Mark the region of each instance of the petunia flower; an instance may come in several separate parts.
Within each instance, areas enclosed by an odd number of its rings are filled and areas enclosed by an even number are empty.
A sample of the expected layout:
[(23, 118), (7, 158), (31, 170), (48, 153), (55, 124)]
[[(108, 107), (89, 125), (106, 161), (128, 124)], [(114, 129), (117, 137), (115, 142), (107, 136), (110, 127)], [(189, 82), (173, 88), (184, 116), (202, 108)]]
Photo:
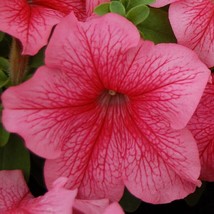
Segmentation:
[(45, 195), (35, 198), (33, 196), (30, 192), (23, 176), (22, 172), (19, 170), (2, 170), (0, 173), (0, 213), (5, 214), (13, 214), (17, 213), (30, 214), (39, 214), (41, 213), (46, 214), (50, 213), (55, 214), (63, 213), (64, 214), (71, 214), (71, 210), (73, 205), (74, 199), (76, 195), (75, 192), (68, 190), (63, 187), (66, 182), (67, 178), (60, 178), (55, 181), (51, 189)]
[(62, 176), (69, 178), (66, 188), (78, 189), (78, 199), (93, 199), (108, 198), (112, 201), (118, 201), (122, 197), (125, 185), (132, 194), (145, 201), (153, 203), (166, 203), (173, 200), (182, 198), (195, 190), (196, 186), (201, 184), (198, 180), (200, 172), (200, 161), (196, 143), (190, 132), (185, 128), (198, 104), (211, 72), (198, 58), (192, 50), (176, 44), (163, 44), (155, 45), (151, 42), (141, 40), (137, 28), (125, 18), (115, 14), (109, 14), (91, 19), (84, 23), (77, 20), (74, 15), (70, 13), (56, 28), (46, 51), (45, 66), (40, 67), (32, 78), (22, 84), (8, 89), (3, 93), (2, 98), (4, 108), (2, 120), (5, 127), (8, 131), (17, 133), (23, 137), (28, 148), (35, 153), (47, 159), (45, 166), (45, 176), (47, 187), (57, 178)]
[(214, 84), (210, 82), (211, 83), (208, 83), (201, 100), (193, 116), (188, 124), (188, 128), (190, 129), (194, 136), (197, 141), (200, 156), (201, 164), (201, 174), (200, 176), (202, 180), (209, 181), (214, 181)]
[(79, 20), (84, 20), (86, 17), (91, 15), (95, 6), (105, 1), (103, 0), (33, 0), (29, 1), (25, 0), (5, 0), (0, 2), (0, 30), (9, 34), (13, 36), (21, 41), (23, 47), (22, 54), (25, 55), (35, 55), (41, 48), (47, 44), (53, 26), (59, 23), (61, 19), (73, 11)]
[(58, 213), (69, 214), (125, 214), (119, 204), (115, 202), (110, 204), (108, 199), (96, 200), (81, 200), (75, 199), (77, 194), (77, 190), (67, 190), (63, 187), (68, 179), (64, 178), (58, 178), (53, 184), (52, 189), (43, 196), (40, 196), (36, 198), (31, 194), (26, 183), (21, 170), (2, 170), (0, 173), (0, 214), (13, 214), (17, 213), (28, 214), (44, 214), (53, 213), (60, 214)]
[(179, 44), (185, 45), (186, 47), (190, 48), (196, 52), (204, 63), (206, 63), (209, 68), (214, 66), (214, 34), (214, 5), (213, 1), (209, 0), (181, 0), (170, 5), (169, 12), (169, 18), (175, 35)]

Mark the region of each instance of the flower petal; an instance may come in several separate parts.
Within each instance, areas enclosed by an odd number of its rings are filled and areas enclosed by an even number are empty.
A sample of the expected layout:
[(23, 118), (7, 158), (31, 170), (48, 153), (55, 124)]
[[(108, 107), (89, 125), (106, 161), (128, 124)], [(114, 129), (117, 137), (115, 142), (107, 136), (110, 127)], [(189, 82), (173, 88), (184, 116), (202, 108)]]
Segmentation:
[(60, 1), (60, 2), (56, 0), (52, 1), (48, 0), (38, 1), (35, 0), (29, 3), (25, 0), (5, 0), (0, 2), (0, 20), (1, 18), (0, 26), (0, 30), (5, 32), (15, 37), (20, 40), (23, 46), (22, 54), (27, 55), (35, 55), (39, 50), (41, 48), (46, 45), (52, 28), (55, 24), (59, 23), (63, 16), (67, 15), (73, 8), (78, 7), (79, 14), (82, 14), (83, 6), (75, 0), (76, 1), (70, 1), (66, 0)]
[(150, 4), (150, 6), (160, 8), (158, 7), (162, 7), (177, 1), (180, 1), (178, 0), (156, 0), (154, 3)]
[[(70, 138), (72, 139), (63, 146), (61, 156), (55, 160), (46, 160), (44, 171), (47, 186), (49, 186), (53, 180), (60, 176), (64, 176), (69, 177), (67, 188), (79, 188), (78, 198), (88, 199), (109, 198), (113, 201), (119, 201), (122, 196), (124, 189), (124, 185), (122, 179), (121, 165), (122, 166), (120, 154), (121, 147), (123, 147), (120, 142), (121, 133), (125, 132), (120, 122), (121, 118), (125, 117), (122, 110), (113, 108), (107, 112), (98, 108), (93, 111), (81, 116), (86, 119), (79, 124), (78, 125), (75, 132), (70, 132)], [(91, 114), (91, 117), (87, 116)]]
[(157, 118), (154, 117), (152, 122), (150, 121), (140, 121), (141, 116), (137, 121), (132, 123), (132, 127), (130, 127), (129, 144), (129, 148), (127, 149), (124, 168), (124, 181), (126, 186), (132, 194), (144, 201), (156, 204), (163, 203), (167, 203), (174, 200), (183, 198), (194, 191), (197, 185), (201, 185), (198, 179), (200, 172), (200, 165), (199, 156), (196, 143), (190, 132), (186, 129), (179, 131), (172, 130), (169, 125), (165, 124), (164, 123), (161, 117)]
[(73, 68), (79, 72), (84, 72), (87, 76), (96, 69), (102, 69), (103, 73), (113, 69), (121, 64), (122, 58), (121, 56), (130, 48), (134, 47), (138, 44), (140, 37), (138, 30), (131, 22), (119, 15), (110, 13), (101, 17), (96, 17), (85, 23), (79, 22), (77, 20), (73, 14), (71, 14), (64, 19), (56, 28), (54, 33), (47, 48), (45, 61), (47, 66), (62, 69), (68, 72)]
[(54, 183), (52, 189), (51, 189), (43, 196), (38, 197), (30, 200), (28, 201), (23, 201), (20, 206), (21, 206), (23, 210), (28, 211), (30, 210), (32, 214), (39, 214), (50, 213), (57, 214), (61, 213), (66, 214), (71, 214), (74, 201), (75, 198), (77, 193), (77, 190), (68, 190), (63, 187), (67, 180), (68, 179), (62, 178), (58, 178)]
[[(157, 117), (164, 115), (165, 119), (169, 121), (173, 129), (181, 129), (186, 126), (197, 106), (210, 76), (210, 71), (198, 58), (194, 52), (182, 46), (175, 44), (163, 44), (155, 45), (148, 41), (142, 41), (137, 48), (130, 50), (127, 60), (129, 71), (127, 71), (126, 79), (129, 81), (121, 81), (120, 89), (119, 90), (131, 97), (133, 102), (142, 103), (142, 109), (145, 108), (145, 111), (153, 112)], [(143, 116), (147, 117), (147, 113)]]
[(193, 116), (188, 124), (188, 127), (191, 131), (197, 142), (200, 156), (201, 164), (201, 173), (200, 178), (203, 180), (210, 181), (214, 181), (214, 85), (210, 83), (208, 83), (201, 100)]
[(113, 203), (108, 206), (103, 214), (114, 214), (112, 213), (117, 214), (124, 214), (123, 210), (122, 209), (118, 203), (115, 202)]
[(32, 196), (29, 191), (28, 186), (27, 186), (22, 173), (20, 170), (3, 170), (1, 171), (0, 172), (0, 213), (5, 213), (6, 211), (19, 209), (18, 208), (19, 204), (24, 198), (29, 200)]
[(92, 200), (84, 200), (76, 199), (73, 207), (74, 209), (74, 213), (72, 214), (79, 214), (77, 213), (86, 214), (102, 214), (104, 211), (107, 206), (108, 208), (109, 202), (109, 200), (108, 199)]
[(192, 49), (198, 54), (202, 61), (206, 63), (208, 67), (214, 67), (214, 57), (213, 59), (214, 51), (214, 19), (213, 15), (214, 11), (214, 5), (212, 1), (208, 0), (199, 1), (191, 0), (182, 0), (184, 1), (179, 1), (171, 5), (169, 11), (169, 18), (174, 32), (177, 39), (179, 43), (187, 47)]

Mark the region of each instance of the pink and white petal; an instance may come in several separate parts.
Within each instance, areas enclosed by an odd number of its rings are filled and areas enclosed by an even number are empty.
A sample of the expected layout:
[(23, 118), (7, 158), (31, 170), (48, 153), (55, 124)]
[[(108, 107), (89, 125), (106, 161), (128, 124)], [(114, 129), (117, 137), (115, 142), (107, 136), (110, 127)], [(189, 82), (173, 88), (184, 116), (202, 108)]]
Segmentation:
[(48, 213), (57, 214), (61, 213), (66, 214), (72, 214), (72, 209), (77, 192), (77, 190), (73, 190), (73, 191), (65, 189), (64, 186), (67, 180), (67, 178), (58, 178), (54, 183), (52, 189), (49, 190), (44, 196), (40, 196), (36, 198), (32, 199), (28, 201), (23, 201), (20, 206), (23, 210), (27, 211), (31, 210), (30, 211), (31, 214), (41, 214)]
[(168, 203), (174, 200), (181, 199), (185, 197), (196, 190), (196, 186), (200, 186), (198, 179), (200, 172), (200, 165), (199, 156), (196, 143), (190, 132), (187, 130), (176, 131), (161, 127), (163, 125), (161, 121), (156, 121), (156, 124), (149, 124), (150, 130), (145, 124), (140, 126), (138, 125), (133, 126), (133, 133), (135, 133), (135, 141), (130, 141), (130, 147), (127, 151), (124, 167), (124, 181), (126, 186), (132, 194), (144, 201), (155, 204)]
[(102, 214), (106, 208), (109, 204), (109, 200), (108, 199), (92, 200), (86, 200), (76, 199), (73, 206), (74, 209), (73, 214)]
[(118, 203), (115, 202), (113, 203), (108, 206), (103, 214), (124, 214), (124, 211), (123, 210)]
[(200, 156), (201, 164), (201, 173), (200, 178), (203, 180), (210, 181), (214, 181), (214, 85), (210, 83), (208, 83), (201, 100), (193, 116), (189, 122), (187, 127), (190, 129), (197, 142)]
[(86, 0), (86, 12), (88, 16), (90, 16), (94, 14), (94, 8), (99, 5), (103, 3), (109, 2), (111, 0)]
[(178, 1), (180, 0), (157, 0), (153, 3), (149, 5), (152, 7), (154, 7), (159, 8), (165, 6), (174, 2)]
[(160, 115), (164, 115), (166, 119), (170, 122), (171, 126), (176, 129), (181, 129), (185, 127), (193, 114), (198, 104), (210, 76), (210, 70), (203, 64), (192, 50), (177, 44), (163, 44), (155, 45), (148, 41), (142, 41), (137, 48), (130, 50), (129, 55), (126, 61), (129, 64), (125, 66), (130, 70), (124, 70), (124, 76), (120, 74), (121, 83), (118, 87), (118, 91), (123, 94), (126, 94), (133, 102), (142, 103), (142, 108), (144, 108), (155, 113), (157, 117)]
[[(4, 108), (2, 115), (2, 120), (5, 127), (8, 131), (16, 133), (23, 137), (26, 143), (27, 148), (39, 155), (46, 158), (56, 158), (60, 154), (62, 145), (67, 143), (70, 139), (70, 133), (79, 130), (75, 127), (79, 124), (84, 123), (92, 116), (87, 113), (94, 109), (93, 96), (98, 95), (91, 93), (95, 90), (92, 85), (90, 89), (90, 84), (85, 84), (71, 79), (62, 72), (42, 66), (31, 79), (16, 87), (11, 87), (2, 94), (2, 101)], [(92, 119), (92, 120), (96, 120), (96, 115)], [(84, 90), (90, 91), (85, 93)], [(82, 74), (82, 80), (84, 77)]]
[(20, 170), (3, 170), (1, 171), (0, 172), (0, 213), (5, 213), (6, 211), (19, 209), (18, 208), (18, 207), (21, 201), (25, 198), (29, 200), (29, 199), (33, 197), (30, 193), (22, 173)]
[(178, 42), (178, 43), (183, 45), (194, 50), (199, 56), (204, 63), (209, 67), (214, 67), (214, 57), (213, 59), (214, 51), (214, 15), (213, 17), (214, 9), (214, 3), (210, 0), (197, 1), (193, 0), (182, 0), (184, 1), (179, 1), (171, 5), (169, 11), (169, 19)]
[[(103, 76), (100, 76), (100, 70), (108, 70), (109, 74), (113, 69), (125, 63), (121, 61), (124, 60), (123, 56), (129, 48), (137, 46), (140, 36), (136, 27), (126, 19), (116, 14), (108, 14), (101, 17), (97, 17), (83, 23), (78, 21), (73, 14), (70, 14), (57, 26), (47, 48), (45, 62), (50, 67), (59, 68), (68, 72), (75, 70), (86, 73), (90, 76), (93, 73), (97, 73), (98, 78), (102, 80)], [(95, 70), (99, 71), (95, 72)]]

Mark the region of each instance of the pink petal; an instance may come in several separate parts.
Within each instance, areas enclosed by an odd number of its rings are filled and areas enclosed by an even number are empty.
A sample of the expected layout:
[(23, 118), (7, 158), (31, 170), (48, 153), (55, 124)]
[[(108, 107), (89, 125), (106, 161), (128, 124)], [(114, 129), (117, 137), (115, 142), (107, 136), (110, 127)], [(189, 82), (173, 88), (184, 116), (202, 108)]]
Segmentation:
[(86, 11), (88, 12), (86, 12), (88, 16), (92, 15), (95, 7), (99, 5), (100, 4), (105, 3), (111, 1), (109, 0), (86, 0)]
[(154, 3), (150, 4), (150, 6), (160, 8), (158, 7), (162, 7), (177, 1), (180, 1), (178, 0), (156, 0)]
[(30, 200), (28, 201), (23, 201), (20, 206), (21, 206), (23, 210), (27, 211), (31, 210), (30, 211), (31, 214), (39, 214), (50, 213), (57, 214), (61, 213), (66, 214), (71, 214), (72, 212), (72, 208), (77, 192), (77, 190), (72, 191), (68, 190), (63, 187), (67, 181), (68, 180), (64, 178), (60, 178), (54, 182), (52, 189), (43, 196), (38, 197)]
[(199, 105), (198, 106), (196, 111), (193, 116), (188, 125), (188, 127), (192, 132), (194, 136), (197, 141), (200, 155), (201, 165), (201, 176), (200, 176), (202, 180), (210, 181), (214, 181), (214, 86), (212, 83), (208, 83), (208, 84), (205, 90), (202, 98)]
[(169, 12), (169, 18), (174, 32), (177, 39), (179, 43), (188, 47), (194, 50), (198, 54), (202, 61), (206, 63), (208, 67), (214, 67), (214, 57), (213, 59), (214, 51), (214, 19), (213, 15), (214, 11), (214, 3), (210, 0), (197, 1), (195, 0), (184, 0), (171, 4)]
[(76, 199), (73, 206), (74, 209), (73, 214), (102, 214), (106, 208), (109, 204), (109, 200), (108, 199), (92, 200), (84, 200)]
[[(132, 64), (129, 68), (129, 81), (123, 81), (123, 93), (133, 97), (133, 101), (140, 104), (143, 103), (142, 110), (146, 112), (148, 111), (152, 112), (152, 119), (155, 117), (163, 116), (169, 121), (172, 128), (177, 129), (181, 129), (186, 126), (198, 104), (210, 75), (210, 72), (204, 64), (202, 64), (195, 53), (187, 48), (176, 44), (164, 44), (154, 45), (153, 43), (146, 41), (148, 42), (141, 42), (137, 48), (130, 51), (127, 61)], [(150, 119), (147, 118), (148, 113), (144, 113), (145, 121)]]
[(126, 19), (116, 14), (108, 14), (104, 16), (95, 18), (85, 23), (78, 22), (74, 15), (70, 13), (56, 28), (55, 32), (51, 38), (49, 45), (46, 51), (46, 56), (45, 61), (47, 66), (62, 69), (67, 71), (68, 73), (71, 67), (76, 69), (79, 74), (83, 69), (87, 68), (88, 75), (94, 71), (94, 67), (107, 69), (106, 65), (111, 61), (111, 70), (116, 66), (120, 66), (122, 59), (118, 62), (118, 58), (122, 58), (122, 55), (129, 49), (136, 46), (138, 44), (140, 37), (139, 33), (134, 25)]
[(0, 30), (5, 32), (19, 39), (23, 46), (22, 54), (29, 55), (35, 55), (39, 50), (41, 48), (46, 45), (52, 28), (55, 24), (59, 23), (61, 19), (71, 11), (75, 11), (79, 16), (77, 17), (82, 17), (84, 8), (83, 7), (83, 2), (75, 0), (71, 1), (67, 0), (60, 0), (62, 1), (54, 0), (41, 0), (43, 1), (33, 0), (31, 4), (24, 0), (5, 0), (0, 2)]
[(10, 170), (12, 171), (7, 170), (3, 170), (1, 171), (0, 172), (0, 213), (5, 213), (14, 210), (18, 209), (19, 204), (22, 199), (25, 198), (29, 200), (32, 196), (29, 191), (21, 171), (19, 170)]
[(108, 206), (103, 214), (124, 214), (124, 212), (118, 203), (115, 202), (113, 203)]
[[(135, 142), (132, 136), (129, 137), (130, 147), (127, 149), (124, 167), (124, 175), (123, 175), (126, 186), (132, 194), (144, 201), (156, 204), (163, 203), (167, 203), (174, 200), (186, 197), (189, 194), (195, 191), (196, 186), (200, 186), (200, 182), (197, 180), (200, 173), (200, 165), (197, 147), (194, 139), (189, 131), (185, 129), (181, 131), (173, 131), (170, 129), (164, 128), (164, 124), (161, 117), (156, 119), (156, 123), (154, 123), (155, 119), (154, 117), (153, 124), (149, 123), (145, 124), (139, 120), (137, 124), (133, 124), (133, 133), (135, 133)], [(137, 131), (140, 133), (136, 136)]]

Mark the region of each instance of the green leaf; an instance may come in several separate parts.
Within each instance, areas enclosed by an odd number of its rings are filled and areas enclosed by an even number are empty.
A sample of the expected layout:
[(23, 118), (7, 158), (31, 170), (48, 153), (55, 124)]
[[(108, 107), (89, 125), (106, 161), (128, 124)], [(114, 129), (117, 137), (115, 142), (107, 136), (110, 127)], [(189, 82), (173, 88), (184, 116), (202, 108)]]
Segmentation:
[(9, 63), (8, 59), (1, 57), (0, 58), (0, 69), (2, 69), (2, 70), (7, 72), (9, 68)]
[(127, 0), (126, 0), (120, 0), (120, 1), (124, 6), (126, 9), (128, 2)]
[(131, 10), (130, 9), (135, 7), (139, 5), (145, 5), (150, 4), (155, 2), (155, 0), (129, 0), (128, 3), (127, 7), (126, 8), (127, 10)]
[(97, 6), (94, 10), (94, 11), (96, 14), (101, 16), (110, 12), (110, 2), (106, 3), (104, 3)]
[(0, 147), (5, 145), (8, 141), (9, 139), (10, 133), (5, 130), (1, 123), (0, 124)]
[(45, 49), (46, 48), (42, 48), (36, 55), (30, 58), (30, 61), (29, 66), (32, 68), (38, 68), (40, 66), (44, 65), (44, 59), (45, 53), (44, 55)]
[(5, 34), (2, 32), (0, 32), (0, 43), (3, 39)]
[(125, 12), (125, 8), (121, 2), (117, 1), (112, 1), (110, 5), (110, 12), (120, 14), (118, 15), (125, 16), (126, 10)]
[(150, 8), (145, 5), (139, 5), (129, 10), (126, 16), (127, 18), (128, 19), (136, 25), (140, 24), (142, 22), (149, 16)]
[(135, 197), (126, 189), (125, 190), (123, 196), (119, 203), (120, 203), (120, 204), (126, 212), (130, 212), (131, 213), (137, 210), (141, 203), (141, 200)]
[[(10, 81), (9, 77), (0, 69), (0, 88), (1, 88), (7, 85)], [(1, 141), (0, 144), (1, 146)]]
[(0, 170), (10, 170), (19, 169), (23, 170), (26, 180), (28, 180), (30, 173), (30, 156), (28, 151), (24, 145), (22, 141), (18, 136), (11, 134), (9, 140), (9, 141), (5, 146), (0, 148)]
[(199, 189), (198, 187), (195, 192), (189, 195), (185, 198), (185, 202), (190, 206), (192, 207), (196, 205), (199, 201), (202, 195), (206, 188), (206, 184), (204, 181)]
[(159, 9), (154, 8), (150, 8), (150, 13), (147, 19), (143, 22), (137, 26), (141, 33), (143, 38), (147, 40), (150, 40), (157, 44), (157, 43), (161, 43), (176, 42), (176, 39), (172, 30), (170, 23), (168, 19), (168, 14), (166, 11)]

